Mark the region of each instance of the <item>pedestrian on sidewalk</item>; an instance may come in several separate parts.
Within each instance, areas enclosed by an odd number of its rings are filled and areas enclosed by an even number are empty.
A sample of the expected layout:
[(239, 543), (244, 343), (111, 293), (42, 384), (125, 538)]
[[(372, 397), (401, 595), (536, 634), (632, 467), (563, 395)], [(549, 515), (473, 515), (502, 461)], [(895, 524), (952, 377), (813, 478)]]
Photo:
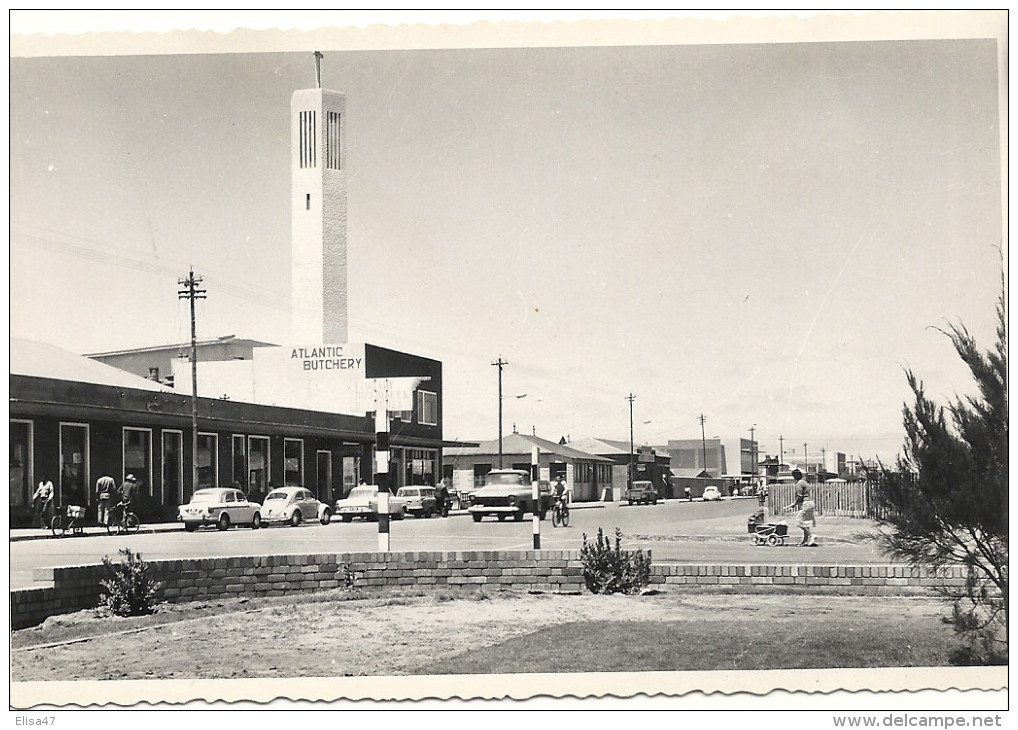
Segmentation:
[(817, 547), (812, 531), (816, 526), (815, 511), (815, 503), (810, 495), (809, 485), (799, 469), (794, 469), (791, 476), (796, 479), (795, 490), (795, 501), (789, 505), (785, 507), (785, 511), (793, 509), (798, 510), (797, 525), (803, 532), (803, 538), (799, 546)]
[(105, 526), (109, 524), (110, 511), (113, 504), (119, 503), (119, 495), (116, 484), (113, 478), (109, 476), (101, 476), (96, 483), (97, 513), (97, 521), (100, 526)]

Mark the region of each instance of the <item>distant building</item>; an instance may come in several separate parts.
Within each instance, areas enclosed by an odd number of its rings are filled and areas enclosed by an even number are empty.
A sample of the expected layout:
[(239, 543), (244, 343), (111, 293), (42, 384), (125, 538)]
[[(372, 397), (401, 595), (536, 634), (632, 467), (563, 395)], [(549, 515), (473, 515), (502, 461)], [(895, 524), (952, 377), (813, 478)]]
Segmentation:
[[(613, 499), (619, 499), (628, 482), (630, 459), (630, 442), (626, 441), (597, 438), (592, 437), (568, 442), (570, 447), (608, 459), (613, 462), (612, 471)], [(665, 498), (671, 497), (672, 488), (669, 479), (671, 473), (669, 453), (663, 448), (646, 445), (634, 447), (632, 455), (633, 469), (633, 480), (651, 480)]]
[[(87, 354), (86, 356), (103, 363), (151, 380), (173, 386), (173, 370), (175, 361), (189, 363), (191, 354), (191, 342), (177, 344), (161, 345)], [(251, 360), (255, 349), (263, 347), (276, 347), (269, 343), (248, 339), (239, 339), (234, 335), (226, 335), (217, 338), (198, 340), (196, 346), (198, 362), (245, 360)]]
[[(602, 490), (612, 488), (612, 464), (611, 460), (532, 435), (513, 433), (502, 438), (502, 468), (531, 471), (533, 448), (538, 448), (539, 479), (553, 481), (562, 475), (574, 501), (593, 501), (598, 499)], [(444, 447), (443, 452), (444, 476), (451, 477), (453, 488), (460, 493), (468, 493), (483, 485), (485, 474), (499, 467), (499, 440), (479, 441), (476, 446)]]

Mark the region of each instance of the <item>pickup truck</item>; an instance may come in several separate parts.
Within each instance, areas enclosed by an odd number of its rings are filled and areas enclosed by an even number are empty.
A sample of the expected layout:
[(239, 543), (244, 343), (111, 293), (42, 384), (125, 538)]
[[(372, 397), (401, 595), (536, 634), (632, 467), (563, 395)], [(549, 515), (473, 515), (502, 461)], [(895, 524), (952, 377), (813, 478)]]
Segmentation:
[(657, 491), (651, 481), (639, 480), (632, 482), (632, 486), (626, 489), (624, 497), (630, 505), (637, 504), (656, 504), (658, 497)]
[[(521, 521), (525, 515), (533, 513), (533, 489), (530, 475), (524, 470), (500, 469), (491, 471), (486, 475), (484, 485), (473, 492), (468, 510), (475, 522), (480, 522), (484, 516), (495, 516), (500, 522), (511, 516), (516, 521)], [(548, 481), (539, 481), (539, 518), (544, 518), (553, 501)]]

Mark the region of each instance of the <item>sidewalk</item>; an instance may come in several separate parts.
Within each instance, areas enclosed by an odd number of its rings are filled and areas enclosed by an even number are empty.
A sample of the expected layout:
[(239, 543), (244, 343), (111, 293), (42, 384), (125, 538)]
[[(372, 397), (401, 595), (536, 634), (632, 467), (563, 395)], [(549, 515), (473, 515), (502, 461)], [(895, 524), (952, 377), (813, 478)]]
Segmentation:
[[(43, 539), (53, 539), (54, 535), (49, 529), (37, 528), (18, 528), (9, 530), (9, 542)], [(167, 523), (142, 524), (139, 530), (139, 534), (149, 534), (178, 531), (183, 531), (183, 524), (179, 522), (165, 522)], [(96, 537), (109, 535), (106, 529), (93, 524), (85, 526), (82, 535), (72, 535), (69, 531), (64, 538)], [(583, 509), (604, 508), (606, 504), (597, 502), (589, 503), (574, 503), (570, 505), (570, 509)], [(465, 515), (469, 513), (465, 510), (450, 510), (450, 515)]]
[[(37, 528), (18, 528), (9, 530), (10, 535), (9, 542), (43, 539), (54, 539), (54, 535), (49, 529)], [(183, 524), (174, 522), (140, 525), (139, 534), (153, 534), (159, 532), (183, 531)], [(109, 534), (105, 528), (93, 524), (84, 526), (82, 535), (75, 535), (68, 531), (65, 535), (65, 539), (87, 537), (107, 536)]]

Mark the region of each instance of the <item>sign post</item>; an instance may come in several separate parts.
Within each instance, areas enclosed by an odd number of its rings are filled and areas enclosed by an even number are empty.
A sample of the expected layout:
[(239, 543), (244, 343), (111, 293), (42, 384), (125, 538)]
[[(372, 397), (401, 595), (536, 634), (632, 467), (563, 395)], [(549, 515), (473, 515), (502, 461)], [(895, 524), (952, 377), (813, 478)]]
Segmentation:
[(541, 547), (540, 522), (541, 500), (539, 481), (539, 448), (535, 445), (532, 449), (531, 475), (532, 485), (533, 511), (533, 548), (538, 551)]
[(390, 525), (389, 498), (390, 494), (388, 486), (389, 474), (389, 444), (387, 399), (383, 399), (382, 403), (376, 403), (375, 427), (376, 433), (375, 471), (374, 478), (377, 491), (378, 550), (382, 552), (388, 552), (390, 548), (390, 540), (389, 531)]
[(357, 391), (358, 410), (364, 412), (375, 411), (375, 449), (374, 480), (377, 490), (378, 548), (381, 553), (390, 550), (390, 449), (389, 416), (391, 411), (412, 411), (415, 388), (429, 378), (423, 377), (367, 378)]

